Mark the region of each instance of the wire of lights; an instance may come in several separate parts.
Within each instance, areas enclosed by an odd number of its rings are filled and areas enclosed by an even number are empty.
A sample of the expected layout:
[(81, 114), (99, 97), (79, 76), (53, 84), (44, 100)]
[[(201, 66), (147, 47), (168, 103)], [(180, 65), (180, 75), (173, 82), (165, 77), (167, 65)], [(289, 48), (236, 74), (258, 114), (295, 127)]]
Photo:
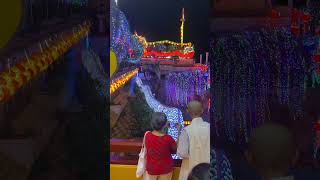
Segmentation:
[(160, 40), (162, 41), (147, 42), (148, 46), (154, 46), (158, 44), (166, 44), (178, 46), (192, 46), (192, 43), (191, 42), (187, 43), (179, 43), (167, 40)]
[(184, 41), (183, 37), (184, 39), (184, 24), (185, 20), (184, 11), (184, 7), (182, 10), (182, 17), (180, 21), (181, 21), (180, 34), (180, 43), (183, 44), (183, 39)]
[(110, 87), (110, 95), (123, 86), (135, 75), (138, 73), (138, 68), (135, 69), (122, 75), (114, 80), (112, 80)]
[[(168, 130), (168, 134), (173, 137), (177, 142), (178, 138), (178, 130), (176, 126), (176, 124), (180, 124), (181, 126), (181, 130), (183, 129), (184, 125), (184, 123), (182, 113), (179, 109), (171, 107), (166, 106), (162, 104), (157, 100), (155, 98), (153, 95), (149, 86), (143, 84), (141, 79), (138, 77), (136, 77), (136, 83), (140, 89), (143, 93), (145, 97), (147, 103), (152, 110), (156, 112), (161, 112), (165, 114), (170, 124), (170, 126)], [(177, 158), (178, 158), (177, 154), (172, 157)]]

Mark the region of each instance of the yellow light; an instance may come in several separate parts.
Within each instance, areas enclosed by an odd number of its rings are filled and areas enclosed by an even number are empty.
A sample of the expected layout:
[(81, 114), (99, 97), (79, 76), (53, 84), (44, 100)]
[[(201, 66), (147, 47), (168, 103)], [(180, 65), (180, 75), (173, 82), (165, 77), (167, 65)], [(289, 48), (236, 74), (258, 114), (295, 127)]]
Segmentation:
[(110, 94), (114, 93), (117, 90), (121, 87), (125, 85), (132, 77), (138, 73), (138, 68), (137, 68), (133, 70), (124, 74), (118, 78), (112, 81), (111, 85), (110, 86)]
[(183, 38), (184, 35), (184, 24), (185, 20), (184, 13), (184, 7), (182, 10), (182, 17), (180, 21), (181, 21), (180, 34), (180, 43), (182, 47), (183, 41), (184, 36)]

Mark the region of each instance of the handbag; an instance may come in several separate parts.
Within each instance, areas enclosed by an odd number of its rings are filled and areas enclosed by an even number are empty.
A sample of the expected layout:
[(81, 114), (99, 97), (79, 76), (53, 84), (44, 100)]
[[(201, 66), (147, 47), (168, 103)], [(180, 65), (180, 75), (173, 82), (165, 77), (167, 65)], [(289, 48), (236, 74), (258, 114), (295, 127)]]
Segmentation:
[(147, 131), (144, 136), (143, 141), (143, 142), (141, 150), (139, 154), (139, 158), (137, 166), (136, 175), (137, 178), (141, 177), (145, 172), (146, 170), (146, 153), (145, 140), (146, 134), (150, 131)]

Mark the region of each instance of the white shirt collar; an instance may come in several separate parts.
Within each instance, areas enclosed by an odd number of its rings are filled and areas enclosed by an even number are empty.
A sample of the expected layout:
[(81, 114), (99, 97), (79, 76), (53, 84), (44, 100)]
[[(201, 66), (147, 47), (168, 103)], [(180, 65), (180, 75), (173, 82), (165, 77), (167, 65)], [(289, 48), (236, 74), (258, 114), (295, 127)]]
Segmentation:
[(195, 123), (199, 122), (203, 122), (203, 121), (202, 117), (198, 117), (191, 120), (193, 121), (191, 123), (197, 122)]

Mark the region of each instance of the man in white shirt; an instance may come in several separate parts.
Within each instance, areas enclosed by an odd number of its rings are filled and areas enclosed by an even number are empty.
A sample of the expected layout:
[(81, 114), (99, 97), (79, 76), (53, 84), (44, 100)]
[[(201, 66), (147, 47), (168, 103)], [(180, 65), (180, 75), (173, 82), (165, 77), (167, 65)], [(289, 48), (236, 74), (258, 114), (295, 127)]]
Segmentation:
[(203, 108), (201, 103), (197, 101), (191, 101), (188, 105), (187, 111), (190, 115), (192, 117), (192, 121), (190, 125), (185, 128), (182, 132), (179, 138), (177, 153), (183, 159), (180, 171), (179, 180), (187, 180), (188, 176), (192, 169), (192, 168), (201, 163), (210, 163), (210, 124), (204, 121), (201, 117), (203, 113)]

